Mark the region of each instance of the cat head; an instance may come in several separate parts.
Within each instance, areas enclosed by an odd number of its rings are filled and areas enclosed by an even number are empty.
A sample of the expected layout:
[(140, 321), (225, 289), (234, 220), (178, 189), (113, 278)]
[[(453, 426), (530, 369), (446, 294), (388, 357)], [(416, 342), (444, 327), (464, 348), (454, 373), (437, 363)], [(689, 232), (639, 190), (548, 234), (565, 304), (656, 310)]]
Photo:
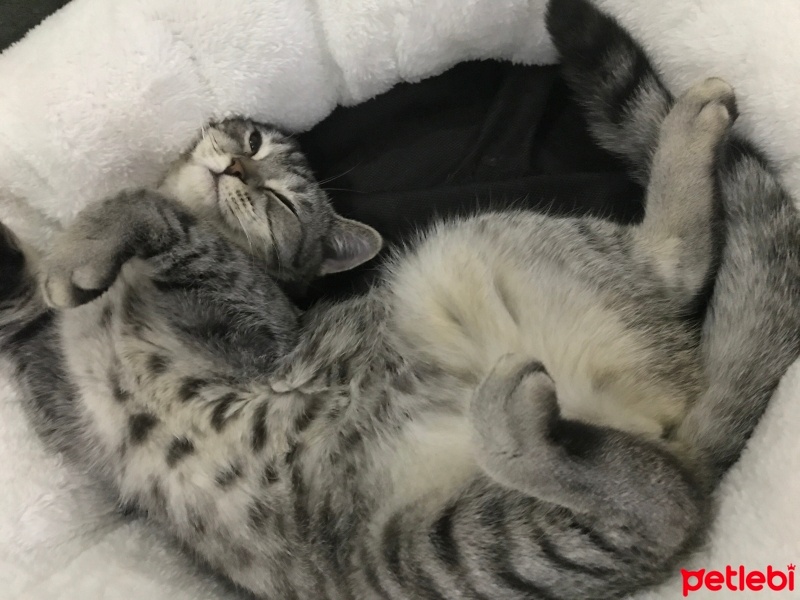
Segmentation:
[(183, 204), (195, 214), (214, 223), (243, 249), (264, 261), (269, 271), (280, 280), (305, 283), (320, 275), (348, 270), (373, 258), (382, 246), (381, 236), (369, 226), (342, 217), (335, 213), (326, 194), (315, 180), (310, 168), (296, 141), (273, 127), (244, 119), (230, 119), (204, 127), (199, 139), (170, 169), (160, 190)]

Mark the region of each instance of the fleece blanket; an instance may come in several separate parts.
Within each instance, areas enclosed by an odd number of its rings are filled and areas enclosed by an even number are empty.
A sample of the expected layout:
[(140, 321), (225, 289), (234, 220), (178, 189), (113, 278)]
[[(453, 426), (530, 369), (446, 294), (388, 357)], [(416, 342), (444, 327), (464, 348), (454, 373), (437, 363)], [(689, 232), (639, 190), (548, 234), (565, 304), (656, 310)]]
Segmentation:
[[(312, 126), (339, 104), (356, 104), (403, 82), (434, 75), (463, 60), (487, 57), (541, 65), (556, 60), (542, 21), (546, 0), (226, 0), (75, 0), (0, 56), (0, 216), (33, 244), (46, 245), (51, 233), (89, 202), (126, 187), (151, 184), (206, 119), (242, 113), (298, 131)], [(104, 490), (42, 449), (26, 422), (6, 364), (0, 366), (0, 598), (27, 600), (72, 598), (137, 600), (235, 598), (235, 592), (195, 570), (156, 530), (118, 518)], [(596, 0), (641, 40), (674, 92), (679, 93), (692, 81), (710, 75), (722, 76), (737, 87), (741, 116), (736, 127), (760, 146), (779, 165), (788, 188), (800, 199), (800, 46), (796, 41), (800, 2), (790, 0)], [(720, 510), (709, 547), (692, 559), (689, 568), (783, 569), (800, 559), (800, 519), (795, 518), (793, 501), (800, 493), (800, 451), (794, 428), (800, 420), (800, 367), (792, 367), (740, 462), (727, 476), (720, 490)], [(679, 576), (639, 598), (666, 600), (682, 596)], [(726, 593), (696, 592), (693, 597), (724, 597)]]

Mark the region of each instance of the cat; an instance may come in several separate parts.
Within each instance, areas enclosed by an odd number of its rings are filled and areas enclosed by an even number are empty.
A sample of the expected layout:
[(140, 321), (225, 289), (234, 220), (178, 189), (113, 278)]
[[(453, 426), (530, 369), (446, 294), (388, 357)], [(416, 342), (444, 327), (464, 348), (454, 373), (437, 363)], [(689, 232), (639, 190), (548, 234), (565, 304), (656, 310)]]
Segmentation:
[[(673, 102), (639, 48), (622, 29), (583, 0), (559, 0), (549, 8), (548, 23), (575, 92), (586, 104), (601, 143), (626, 157), (648, 188), (647, 212), (641, 225), (624, 227), (589, 218), (555, 218), (521, 212), (491, 213), (441, 224), (390, 260), (381, 282), (363, 296), (298, 312), (290, 296), (318, 274), (349, 268), (372, 258), (382, 245), (375, 231), (334, 214), (291, 141), (247, 120), (211, 125), (196, 146), (171, 169), (161, 190), (125, 193), (84, 210), (40, 262), (4, 229), (0, 346), (13, 362), (44, 439), (112, 484), (123, 503), (144, 511), (203, 562), (247, 590), (266, 598), (616, 598), (664, 579), (708, 529), (714, 486), (741, 451), (785, 369), (800, 353), (798, 214), (766, 163), (743, 142), (726, 140), (736, 110), (732, 88), (717, 78), (704, 81)], [(719, 245), (714, 233), (716, 196), (725, 212), (725, 244)], [(702, 326), (698, 315), (707, 296), (710, 308)]]

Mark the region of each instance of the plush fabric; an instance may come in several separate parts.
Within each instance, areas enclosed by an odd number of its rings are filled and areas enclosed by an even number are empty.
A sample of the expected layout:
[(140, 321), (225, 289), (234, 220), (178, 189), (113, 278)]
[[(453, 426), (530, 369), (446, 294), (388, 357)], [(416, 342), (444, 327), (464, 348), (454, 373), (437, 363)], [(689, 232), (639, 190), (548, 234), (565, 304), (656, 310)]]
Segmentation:
[[(53, 228), (68, 221), (86, 203), (127, 186), (152, 184), (162, 168), (194, 135), (198, 124), (212, 117), (243, 113), (294, 129), (306, 129), (326, 116), (338, 104), (353, 105), (405, 81), (417, 81), (470, 58), (496, 58), (534, 64), (551, 63), (555, 57), (542, 23), (545, 0), (231, 0), (223, 5), (214, 0), (75, 0), (0, 57), (0, 217), (34, 243), (44, 244)], [(193, 569), (167, 541), (141, 523), (119, 519), (103, 490), (43, 451), (24, 419), (6, 368), (0, 375), (0, 479), (4, 492), (0, 498), (0, 587), (9, 599), (97, 598), (145, 600), (235, 597), (234, 592)], [(769, 6), (750, 0), (598, 0), (643, 42), (674, 91), (679, 92), (692, 81), (711, 74), (723, 76), (737, 86), (741, 116), (737, 127), (757, 142), (782, 169), (788, 186), (800, 199), (800, 82), (800, 48), (794, 40), (800, 9), (796, 0), (771, 0)], [(709, 548), (691, 560), (694, 566), (714, 568), (743, 564), (752, 569), (798, 561), (800, 525), (790, 506), (800, 491), (800, 448), (793, 429), (800, 416), (800, 367), (789, 373), (742, 459), (725, 480), (720, 492), (720, 509)], [(641, 598), (679, 598), (681, 581), (677, 578)]]

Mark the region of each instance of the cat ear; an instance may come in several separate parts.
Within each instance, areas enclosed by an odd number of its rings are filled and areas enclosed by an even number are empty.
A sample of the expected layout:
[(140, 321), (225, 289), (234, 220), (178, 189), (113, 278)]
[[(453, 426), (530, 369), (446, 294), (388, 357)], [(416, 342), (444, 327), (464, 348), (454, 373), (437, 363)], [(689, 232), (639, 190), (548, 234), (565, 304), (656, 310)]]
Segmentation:
[(334, 214), (334, 220), (323, 249), (323, 261), (318, 274), (322, 275), (344, 271), (354, 268), (372, 259), (381, 250), (383, 243), (381, 235), (375, 230), (367, 225)]

